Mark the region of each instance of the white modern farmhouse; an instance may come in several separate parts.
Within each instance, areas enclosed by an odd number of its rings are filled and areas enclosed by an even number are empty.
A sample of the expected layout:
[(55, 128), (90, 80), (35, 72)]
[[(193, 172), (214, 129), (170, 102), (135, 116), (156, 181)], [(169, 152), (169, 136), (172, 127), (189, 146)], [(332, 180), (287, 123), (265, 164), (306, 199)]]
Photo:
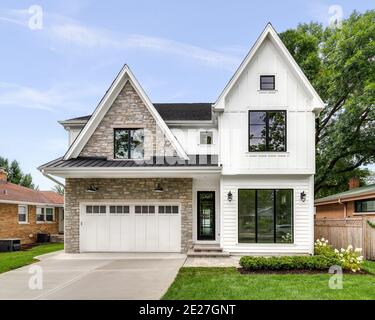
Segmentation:
[(272, 26), (268, 24), (240, 66), (214, 103), (152, 103), (126, 64), (91, 115), (60, 122), (69, 133), (69, 148), (65, 155), (38, 168), (46, 175), (65, 178), (65, 250), (70, 253), (89, 252), (187, 252), (192, 255), (220, 253), (224, 255), (240, 253), (259, 255), (296, 254), (309, 254), (313, 252), (313, 221), (315, 157), (314, 126), (316, 116), (323, 108), (324, 104), (280, 39)]

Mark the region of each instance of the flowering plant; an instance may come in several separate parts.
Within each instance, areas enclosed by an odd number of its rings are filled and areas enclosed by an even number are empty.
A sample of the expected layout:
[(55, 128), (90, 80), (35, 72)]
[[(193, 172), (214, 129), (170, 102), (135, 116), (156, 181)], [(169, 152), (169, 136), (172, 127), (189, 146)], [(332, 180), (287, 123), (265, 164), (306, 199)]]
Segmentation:
[(335, 249), (335, 252), (338, 256), (341, 263), (343, 269), (350, 270), (354, 272), (360, 271), (362, 269), (360, 267), (363, 261), (363, 256), (360, 255), (362, 250), (363, 249), (359, 248), (353, 249), (353, 246), (349, 245), (346, 250), (343, 248), (340, 250)]
[(340, 250), (334, 249), (329, 243), (327, 239), (321, 238), (322, 239), (317, 239), (315, 243), (314, 248), (315, 255), (319, 255), (324, 256), (328, 258), (337, 258), (342, 268), (346, 270), (350, 270), (353, 272), (361, 271), (360, 267), (363, 261), (363, 256), (360, 255), (362, 250), (361, 248), (354, 249), (352, 245), (349, 245), (346, 249), (342, 248)]

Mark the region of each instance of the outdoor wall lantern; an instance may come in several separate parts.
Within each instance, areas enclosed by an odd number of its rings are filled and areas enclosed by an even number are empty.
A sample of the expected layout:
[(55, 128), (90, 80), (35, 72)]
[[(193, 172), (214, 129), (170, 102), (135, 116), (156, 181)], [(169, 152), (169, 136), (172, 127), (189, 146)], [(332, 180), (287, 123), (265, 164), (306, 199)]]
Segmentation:
[(90, 185), (86, 190), (86, 192), (90, 193), (94, 193), (98, 191), (98, 187), (97, 187), (94, 185)]
[(300, 200), (303, 202), (307, 201), (306, 200), (306, 194), (303, 190), (300, 194)]
[(233, 198), (232, 192), (230, 190), (227, 195), (228, 201), (231, 202)]
[(159, 193), (163, 192), (163, 188), (160, 183), (157, 183), (156, 188), (155, 186), (154, 192)]

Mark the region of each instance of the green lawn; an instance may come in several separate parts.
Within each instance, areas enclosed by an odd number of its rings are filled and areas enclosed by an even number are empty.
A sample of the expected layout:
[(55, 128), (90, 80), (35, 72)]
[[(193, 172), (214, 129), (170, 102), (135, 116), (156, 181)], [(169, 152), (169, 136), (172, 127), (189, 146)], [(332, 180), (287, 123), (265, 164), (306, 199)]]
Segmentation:
[(0, 253), (0, 273), (6, 272), (38, 261), (33, 257), (40, 255), (63, 249), (64, 245), (61, 243), (52, 243), (50, 244), (42, 244), (25, 251), (10, 252)]
[(175, 280), (162, 299), (168, 300), (189, 299), (193, 300), (200, 299), (206, 300), (217, 299), (246, 299), (250, 300), (267, 299), (275, 300), (280, 299), (301, 299), (305, 300), (312, 299), (375, 299), (375, 262), (366, 262), (364, 268), (373, 273), (368, 275), (351, 275), (345, 274), (343, 277), (343, 290), (333, 290), (328, 287), (329, 274), (272, 274), (242, 275), (234, 268), (181, 268)]

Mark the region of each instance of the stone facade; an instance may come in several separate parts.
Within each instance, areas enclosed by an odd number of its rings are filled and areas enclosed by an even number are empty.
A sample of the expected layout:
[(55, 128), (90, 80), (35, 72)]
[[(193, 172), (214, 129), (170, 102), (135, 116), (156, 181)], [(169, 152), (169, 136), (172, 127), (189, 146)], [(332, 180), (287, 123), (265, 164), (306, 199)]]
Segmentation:
[[(79, 228), (80, 230), (79, 206), (80, 202), (102, 200), (129, 200), (129, 201), (146, 199), (159, 200), (175, 200), (181, 203), (181, 243), (182, 251), (185, 253), (192, 244), (192, 178), (182, 178), (148, 179), (144, 178), (130, 179), (126, 178), (106, 179), (93, 179), (67, 178), (65, 185), (65, 251), (69, 253), (79, 253)], [(155, 194), (154, 190), (157, 183), (159, 183), (163, 186), (164, 192)], [(87, 193), (86, 190), (90, 185), (94, 185), (98, 187), (98, 191), (94, 193)]]
[(148, 110), (137, 93), (128, 80), (123, 88), (102, 120), (82, 150), (79, 156), (103, 156), (109, 159), (114, 159), (114, 128), (143, 128), (145, 133), (144, 140), (144, 158), (147, 159), (153, 156), (174, 155), (176, 154), (170, 142), (165, 136), (152, 115)]
[(55, 208), (55, 221), (46, 223), (36, 223), (36, 205), (28, 205), (28, 223), (24, 223), (20, 224), (18, 221), (18, 204), (0, 204), (0, 238), (21, 238), (21, 244), (26, 244), (35, 243), (37, 238), (36, 236), (39, 232), (43, 233), (58, 234), (58, 208)]

